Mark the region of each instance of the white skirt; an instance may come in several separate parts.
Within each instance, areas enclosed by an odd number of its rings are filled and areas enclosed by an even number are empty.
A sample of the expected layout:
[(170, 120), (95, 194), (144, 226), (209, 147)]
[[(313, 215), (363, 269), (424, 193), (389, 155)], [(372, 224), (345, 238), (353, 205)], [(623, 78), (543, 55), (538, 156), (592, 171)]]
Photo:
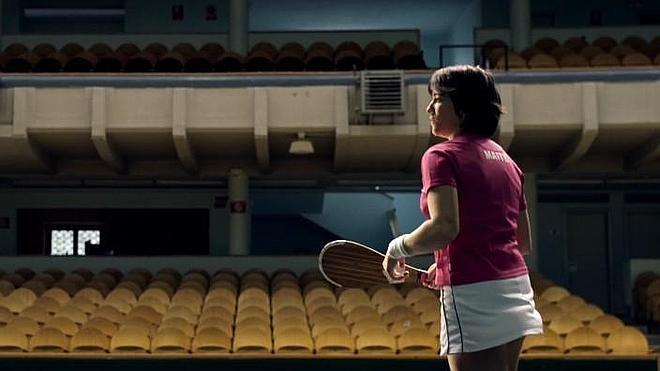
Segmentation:
[(535, 308), (533, 293), (528, 274), (517, 277), (506, 279), (443, 287), (440, 292), (441, 312), (441, 328), (440, 339), (442, 355), (474, 352), (505, 344), (526, 335), (543, 333), (543, 325), (541, 316)]

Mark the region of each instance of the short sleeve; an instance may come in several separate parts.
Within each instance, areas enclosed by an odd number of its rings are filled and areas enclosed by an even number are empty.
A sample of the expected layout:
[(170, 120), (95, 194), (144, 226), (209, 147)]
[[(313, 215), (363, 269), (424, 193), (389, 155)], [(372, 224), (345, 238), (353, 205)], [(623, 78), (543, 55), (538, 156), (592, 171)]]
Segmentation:
[(456, 175), (455, 170), (449, 155), (444, 151), (432, 148), (423, 155), (421, 164), (423, 192), (427, 192), (434, 187), (446, 185), (456, 187)]

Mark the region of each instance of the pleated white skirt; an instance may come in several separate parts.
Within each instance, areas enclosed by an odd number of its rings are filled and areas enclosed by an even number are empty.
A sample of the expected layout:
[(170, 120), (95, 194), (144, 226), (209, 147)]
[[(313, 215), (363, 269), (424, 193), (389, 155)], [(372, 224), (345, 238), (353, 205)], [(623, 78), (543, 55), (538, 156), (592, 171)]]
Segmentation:
[(526, 335), (543, 333), (543, 325), (541, 317), (535, 306), (531, 284), (528, 275), (506, 279), (443, 287), (440, 292), (441, 310), (441, 330), (440, 339), (442, 355), (474, 352), (505, 344)]

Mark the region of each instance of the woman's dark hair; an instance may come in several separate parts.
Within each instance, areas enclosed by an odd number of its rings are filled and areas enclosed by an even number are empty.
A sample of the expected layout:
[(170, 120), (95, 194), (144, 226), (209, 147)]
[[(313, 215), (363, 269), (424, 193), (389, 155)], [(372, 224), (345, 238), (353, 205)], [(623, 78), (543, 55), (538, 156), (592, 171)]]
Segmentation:
[(465, 65), (457, 65), (443, 68), (435, 71), (430, 80), (428, 87), (430, 93), (432, 89), (450, 96), (456, 112), (461, 121), (460, 127), (462, 132), (476, 134), (483, 137), (489, 138), (494, 135), (498, 127), (500, 115), (503, 113), (500, 96), (495, 87), (495, 83), (492, 74), (477, 66)]

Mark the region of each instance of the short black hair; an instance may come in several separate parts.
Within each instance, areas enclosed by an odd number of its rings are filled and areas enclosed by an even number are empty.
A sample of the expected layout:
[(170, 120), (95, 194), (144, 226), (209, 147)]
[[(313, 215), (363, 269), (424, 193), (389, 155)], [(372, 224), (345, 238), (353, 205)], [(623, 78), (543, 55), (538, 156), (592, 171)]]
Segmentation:
[(477, 66), (467, 65), (457, 65), (442, 68), (434, 72), (428, 83), (429, 94), (433, 90), (449, 95), (456, 112), (461, 121), (460, 127), (462, 132), (476, 134), (483, 137), (490, 138), (496, 133), (502, 111), (501, 98), (495, 86), (494, 78), (491, 73)]

